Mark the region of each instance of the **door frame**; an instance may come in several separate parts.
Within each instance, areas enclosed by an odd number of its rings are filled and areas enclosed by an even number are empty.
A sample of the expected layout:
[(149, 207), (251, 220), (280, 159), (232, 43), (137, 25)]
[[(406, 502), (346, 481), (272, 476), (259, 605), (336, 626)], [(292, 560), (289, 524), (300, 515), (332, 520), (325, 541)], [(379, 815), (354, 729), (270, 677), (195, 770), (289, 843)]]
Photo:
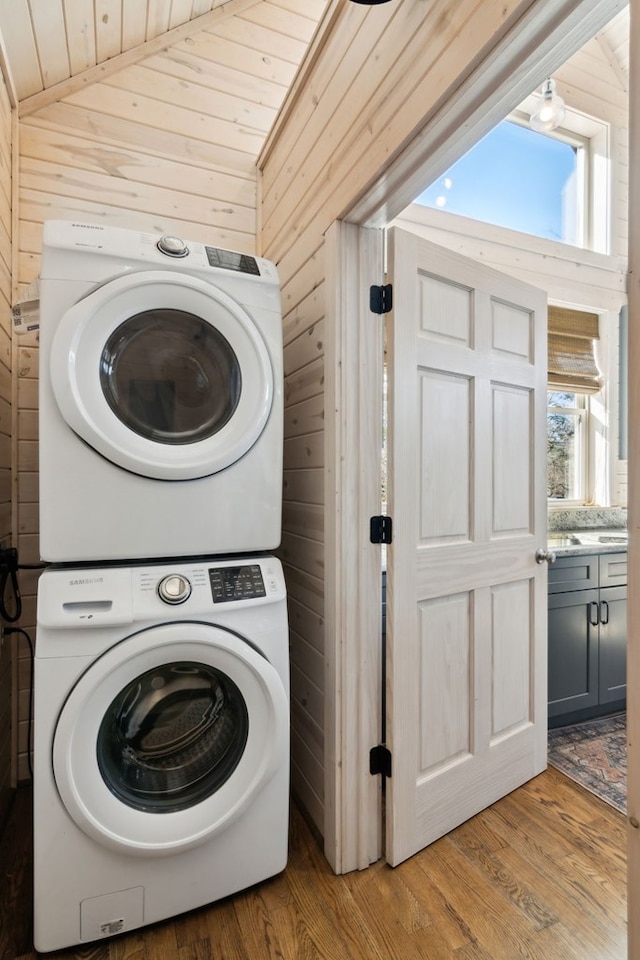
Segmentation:
[(382, 855), (382, 780), (369, 774), (369, 749), (380, 740), (382, 719), (380, 696), (382, 682), (380, 549), (369, 543), (369, 517), (380, 513), (380, 455), (382, 444), (383, 317), (369, 312), (369, 284), (381, 282), (383, 272), (384, 232), (337, 221), (325, 234), (327, 315), (333, 317), (325, 332), (325, 462), (336, 467), (325, 471), (325, 555), (330, 560), (325, 565), (325, 628), (327, 669), (325, 703), (325, 854), (336, 874), (365, 868)]
[[(325, 854), (337, 874), (363, 868), (379, 857), (382, 846), (382, 823), (379, 779), (369, 774), (369, 749), (378, 742), (382, 724), (380, 691), (380, 619), (371, 613), (380, 597), (380, 550), (370, 544), (363, 527), (379, 488), (379, 446), (364, 439), (376, 437), (376, 418), (382, 389), (382, 358), (373, 342), (380, 342), (379, 326), (369, 311), (368, 288), (383, 281), (383, 229), (428, 185), (461, 156), (627, 5), (625, 0), (534, 0), (524, 15), (479, 63), (473, 64), (455, 92), (423, 121), (412, 141), (384, 167), (325, 236), (328, 332), (325, 353), (326, 464), (337, 464), (340, 476), (327, 471), (325, 493), (326, 580), (325, 621), (327, 676), (325, 708)], [(379, 363), (379, 372), (372, 370), (372, 362)], [(630, 0), (633, 9), (640, 0)]]
[[(637, 745), (640, 734), (640, 699), (636, 693), (640, 672), (640, 599), (637, 588), (628, 591), (627, 625), (627, 738), (628, 746), (627, 813), (627, 827), (628, 957), (633, 958), (640, 954), (640, 917), (637, 910), (632, 910), (631, 893), (640, 890), (640, 756)], [(629, 317), (628, 330), (628, 361), (630, 370), (640, 369), (640, 330), (638, 324), (640, 313), (640, 225), (635, 215), (640, 209), (640, 186), (637, 176), (629, 179), (629, 236), (627, 292)], [(640, 438), (637, 431), (628, 430), (628, 528), (631, 532), (628, 553), (628, 582), (635, 587), (640, 581), (640, 539), (637, 534), (640, 529)], [(634, 56), (634, 42), (640, 43), (640, 0), (630, 0), (630, 49), (629, 160), (630, 169), (635, 169), (640, 161), (640, 97), (632, 96), (640, 80), (640, 56)], [(632, 375), (629, 379), (628, 411), (628, 423), (632, 424), (640, 411), (640, 381)]]

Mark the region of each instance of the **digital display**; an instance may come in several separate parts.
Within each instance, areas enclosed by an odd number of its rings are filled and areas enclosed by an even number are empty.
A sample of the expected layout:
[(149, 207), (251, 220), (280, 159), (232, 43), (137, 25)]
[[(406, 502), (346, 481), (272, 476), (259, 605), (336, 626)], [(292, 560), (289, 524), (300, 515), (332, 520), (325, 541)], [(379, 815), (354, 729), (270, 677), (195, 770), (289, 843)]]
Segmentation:
[(261, 569), (259, 564), (214, 568), (208, 569), (213, 601), (215, 603), (229, 602), (267, 596)]
[(255, 275), (260, 275), (260, 271), (257, 260), (253, 257), (247, 255), (221, 249), (204, 246), (210, 266)]

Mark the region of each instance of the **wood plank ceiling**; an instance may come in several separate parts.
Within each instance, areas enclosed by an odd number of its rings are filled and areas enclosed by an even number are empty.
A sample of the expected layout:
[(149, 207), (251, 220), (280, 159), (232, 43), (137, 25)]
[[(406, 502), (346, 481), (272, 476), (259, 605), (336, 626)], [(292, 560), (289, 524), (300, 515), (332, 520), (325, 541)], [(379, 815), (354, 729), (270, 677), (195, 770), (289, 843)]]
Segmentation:
[[(269, 106), (277, 108), (284, 96), (327, 4), (327, 0), (166, 0), (0, 0), (0, 34), (22, 114), (29, 113), (73, 90), (91, 80), (140, 60), (205, 29), (212, 29), (220, 46), (227, 47), (225, 52), (217, 51), (222, 60), (228, 59), (242, 77), (246, 65), (259, 58), (264, 64), (273, 63)], [(232, 17), (241, 24), (243, 31), (242, 43), (228, 26)]]
[[(0, 33), (20, 108), (20, 115), (27, 115), (121, 68), (137, 62), (206, 29), (212, 36), (210, 58), (232, 66), (237, 73), (239, 96), (254, 101), (275, 115), (329, 0), (0, 0)], [(628, 7), (597, 37), (611, 64), (626, 87), (629, 55)], [(185, 69), (195, 76), (199, 68), (195, 61)], [(255, 71), (254, 63), (272, 67), (269, 71)], [(209, 56), (207, 47), (198, 48), (198, 56)]]

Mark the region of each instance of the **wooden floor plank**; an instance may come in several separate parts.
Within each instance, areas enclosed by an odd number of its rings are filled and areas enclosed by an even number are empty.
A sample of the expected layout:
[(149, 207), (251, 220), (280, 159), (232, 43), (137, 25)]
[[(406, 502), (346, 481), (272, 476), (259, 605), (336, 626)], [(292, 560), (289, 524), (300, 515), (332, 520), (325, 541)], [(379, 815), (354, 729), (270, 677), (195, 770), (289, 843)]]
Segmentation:
[(191, 943), (209, 939), (210, 928), (209, 928), (208, 913), (199, 910), (195, 910), (176, 918), (172, 921), (175, 931), (175, 938), (178, 949), (182, 949)]
[(555, 863), (549, 862), (544, 872), (541, 864), (530, 865), (512, 849), (505, 849), (502, 854), (506, 864), (515, 868), (515, 860), (524, 880), (530, 885), (537, 883), (542, 888), (546, 889), (557, 911), (559, 928), (558, 937), (578, 949), (578, 957), (596, 956), (601, 960), (617, 960), (625, 955), (625, 924), (623, 919), (612, 916), (606, 906), (594, 902), (592, 889), (585, 890), (581, 882), (569, 874), (564, 860)]
[(215, 960), (215, 956), (209, 937), (192, 942), (178, 948), (177, 960)]
[(429, 851), (430, 855), (423, 868), (441, 888), (458, 914), (463, 916), (475, 942), (494, 957), (511, 956), (515, 957), (528, 956), (527, 946), (536, 930), (530, 919), (504, 895), (504, 891), (496, 889), (492, 883), (487, 883), (480, 869), (463, 856), (448, 836), (432, 846)]
[[(585, 855), (566, 845), (559, 854), (555, 845), (550, 850), (545, 844), (536, 857), (532, 856), (532, 846), (527, 837), (523, 836), (518, 824), (510, 823), (504, 816), (505, 806), (497, 810), (486, 812), (486, 817), (493, 817), (496, 823), (496, 830), (502, 829), (509, 842), (506, 848), (508, 857), (518, 857), (518, 865), (535, 863), (537, 871), (535, 882), (539, 890), (551, 885), (555, 891), (559, 875), (562, 872), (562, 891), (580, 911), (588, 910), (600, 912), (606, 910), (624, 924), (626, 916), (626, 898), (619, 896), (625, 881), (624, 873), (616, 877), (617, 851), (612, 851), (612, 858), (605, 860)], [(538, 836), (538, 840), (544, 840), (544, 830), (541, 826)], [(605, 865), (610, 866), (613, 861), (614, 868), (611, 874)]]
[(110, 947), (109, 956), (109, 960), (145, 960), (145, 940), (143, 931), (136, 931), (126, 938), (117, 938)]
[[(534, 821), (533, 816), (523, 815), (521, 806), (513, 804), (513, 796), (497, 804), (482, 815), (508, 843), (497, 855), (509, 871), (518, 875), (522, 881), (552, 902), (559, 919), (558, 938), (565, 941), (568, 950), (579, 946), (578, 957), (591, 956), (606, 958), (624, 956), (626, 904), (626, 897), (622, 894), (626, 881), (623, 874), (605, 881), (603, 874), (609, 877), (609, 867), (613, 867), (614, 875), (621, 851), (617, 845), (623, 841), (616, 829), (615, 817), (609, 817), (615, 842), (608, 845), (606, 855), (594, 855), (590, 844), (586, 855), (584, 849), (576, 850), (576, 844), (582, 845), (582, 831), (597, 833), (601, 841), (604, 835), (601, 829), (593, 826), (599, 821), (589, 819), (592, 811), (588, 811), (585, 819), (575, 819), (575, 833), (562, 829), (568, 811), (560, 809), (552, 816)], [(535, 844), (530, 838), (535, 832)]]
[(287, 874), (293, 899), (297, 909), (299, 925), (305, 930), (322, 960), (357, 960), (362, 957), (364, 942), (369, 944), (371, 960), (386, 960), (385, 954), (380, 952), (374, 942), (369, 942), (368, 932), (361, 922), (361, 914), (348, 886), (344, 882), (337, 884), (328, 864), (315, 844), (307, 848), (305, 857), (292, 868)]
[[(626, 882), (625, 819), (622, 814), (583, 791), (572, 801), (576, 791), (570, 781), (563, 777), (548, 781), (543, 790), (526, 785), (518, 795), (512, 794), (501, 802), (500, 811), (502, 816), (510, 820), (513, 829), (526, 834), (528, 842), (536, 846), (544, 842), (549, 856), (557, 857), (577, 851), (594, 862), (604, 857), (617, 880)], [(601, 813), (606, 808), (606, 819), (602, 824)], [(584, 803), (585, 796), (594, 802)]]
[(245, 940), (243, 931), (239, 923), (231, 901), (224, 905), (229, 908), (208, 912), (210, 933), (209, 938), (212, 950), (212, 956), (220, 960), (253, 960), (253, 954), (249, 952), (248, 945)]
[[(400, 956), (409, 960), (425, 960), (429, 955), (420, 951), (420, 944), (406, 931), (399, 917), (393, 910), (387, 913), (385, 897), (376, 879), (376, 874), (380, 872), (374, 868), (366, 877), (359, 875), (350, 875), (350, 885), (355, 902), (363, 918), (367, 932), (366, 940), (371, 946), (372, 956), (380, 957), (384, 960), (389, 957)], [(359, 956), (367, 956), (364, 952)]]
[(566, 857), (563, 863), (564, 869), (577, 889), (583, 892), (596, 910), (606, 910), (606, 917), (614, 917), (616, 921), (626, 922), (626, 902), (621, 901), (616, 884), (612, 883), (611, 878), (603, 872), (599, 864), (591, 860), (586, 860), (580, 855)]
[[(176, 928), (174, 923), (169, 920), (148, 927), (148, 934), (144, 938), (144, 947), (143, 960), (174, 960), (178, 952), (178, 944), (176, 938)], [(107, 960), (111, 960), (108, 955)]]
[[(625, 817), (551, 769), (393, 870), (382, 861), (365, 870), (342, 877), (333, 876), (317, 840), (296, 808), (292, 808), (289, 863), (283, 874), (222, 901), (165, 922), (108, 940), (46, 955), (49, 960), (351, 960), (626, 960)], [(31, 947), (31, 829), (28, 792), (24, 791), (0, 842), (0, 960), (43, 960)]]
[(546, 902), (530, 887), (522, 883), (520, 864), (516, 864), (513, 870), (509, 870), (504, 857), (499, 854), (505, 852), (505, 845), (495, 851), (486, 847), (482, 839), (472, 825), (465, 823), (452, 835), (452, 841), (468, 860), (479, 867), (486, 881), (490, 884), (507, 900), (526, 916), (535, 929), (540, 930), (557, 922), (558, 917), (550, 901)]
[[(288, 906), (270, 909), (262, 896), (254, 893), (241, 895), (234, 898), (234, 909), (250, 956), (254, 956), (261, 951), (268, 960), (281, 960), (285, 950), (289, 950), (295, 943), (295, 925), (288, 922), (292, 914)], [(284, 920), (284, 924), (279, 921)]]
[(465, 921), (448, 902), (437, 884), (432, 879), (428, 872), (424, 870), (420, 857), (413, 857), (391, 872), (391, 877), (402, 876), (405, 883), (409, 886), (417, 900), (428, 915), (430, 923), (427, 929), (429, 943), (442, 952), (443, 957), (453, 956), (455, 952), (473, 943), (473, 936)]
[(404, 872), (400, 873), (386, 869), (378, 869), (373, 876), (375, 886), (385, 906), (385, 913), (389, 908), (405, 932), (412, 936), (420, 931), (424, 930), (431, 925), (431, 920), (424, 906), (416, 896), (410, 885), (405, 882)]

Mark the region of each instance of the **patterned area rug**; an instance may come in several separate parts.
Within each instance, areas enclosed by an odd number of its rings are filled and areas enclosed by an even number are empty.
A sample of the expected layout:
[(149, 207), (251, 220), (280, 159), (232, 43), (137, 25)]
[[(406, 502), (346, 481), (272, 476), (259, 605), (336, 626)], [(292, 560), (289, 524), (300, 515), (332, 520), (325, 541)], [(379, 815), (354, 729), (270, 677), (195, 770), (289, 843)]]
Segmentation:
[(548, 762), (583, 787), (614, 807), (622, 813), (626, 813), (626, 712), (552, 730), (548, 734)]

